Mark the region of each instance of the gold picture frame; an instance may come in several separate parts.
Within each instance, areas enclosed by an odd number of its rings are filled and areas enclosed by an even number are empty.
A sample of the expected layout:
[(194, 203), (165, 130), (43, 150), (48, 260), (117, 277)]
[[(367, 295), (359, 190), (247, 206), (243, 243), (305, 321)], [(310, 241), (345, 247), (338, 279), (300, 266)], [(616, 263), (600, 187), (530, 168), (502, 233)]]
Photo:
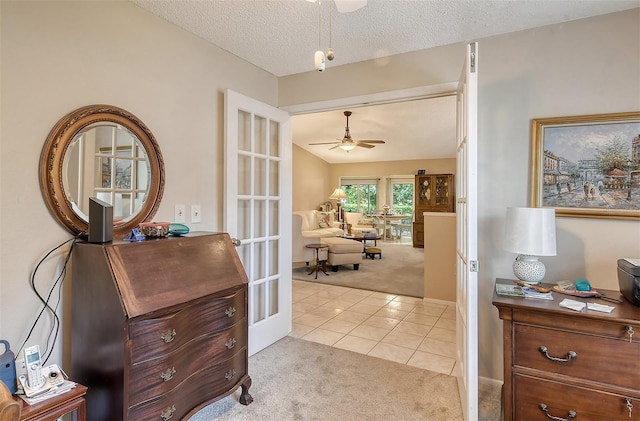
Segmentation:
[(593, 218), (640, 219), (640, 112), (621, 113), (532, 119), (532, 131), (531, 202), (533, 207), (548, 207), (555, 208), (557, 216)]

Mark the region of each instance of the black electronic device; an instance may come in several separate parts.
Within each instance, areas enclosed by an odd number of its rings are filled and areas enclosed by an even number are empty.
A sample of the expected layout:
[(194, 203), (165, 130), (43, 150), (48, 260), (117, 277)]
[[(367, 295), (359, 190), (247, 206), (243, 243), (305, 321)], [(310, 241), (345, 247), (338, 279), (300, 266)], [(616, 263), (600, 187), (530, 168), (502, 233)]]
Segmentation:
[(92, 196), (89, 201), (88, 241), (91, 243), (105, 243), (113, 241), (113, 206), (110, 204), (93, 197)]
[(634, 259), (626, 258), (617, 260), (617, 268), (619, 285), (620, 291), (627, 300), (636, 306), (640, 306), (640, 259)]

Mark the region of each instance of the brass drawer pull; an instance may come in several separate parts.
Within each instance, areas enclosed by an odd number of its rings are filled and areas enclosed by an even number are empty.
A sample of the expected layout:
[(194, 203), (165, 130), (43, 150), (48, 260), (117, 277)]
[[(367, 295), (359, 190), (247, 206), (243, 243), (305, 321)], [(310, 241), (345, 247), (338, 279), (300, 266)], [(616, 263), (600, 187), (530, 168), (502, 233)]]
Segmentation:
[(563, 358), (553, 357), (548, 354), (548, 350), (546, 346), (539, 346), (539, 351), (544, 354), (544, 356), (550, 360), (557, 362), (567, 362), (578, 357), (575, 351), (569, 351), (567, 354), (567, 358)]
[(632, 338), (634, 333), (634, 327), (630, 325), (626, 325), (628, 326), (625, 326), (625, 329), (628, 335), (629, 335), (629, 339), (630, 343), (632, 342)]
[(632, 402), (630, 398), (625, 398), (625, 400), (626, 406), (629, 412), (629, 418), (632, 418), (632, 414), (633, 406)]
[(236, 309), (233, 305), (232, 307), (230, 307), (225, 310), (225, 314), (230, 318), (236, 313)]
[(231, 369), (230, 371), (225, 374), (225, 378), (228, 382), (229, 381), (234, 378), (236, 374), (235, 369)]
[(539, 408), (543, 411), (548, 418), (553, 420), (556, 421), (567, 421), (570, 419), (575, 418), (577, 417), (577, 413), (575, 411), (571, 410), (568, 411), (568, 417), (566, 418), (559, 417), (553, 416), (548, 413), (548, 408), (546, 404), (542, 403), (540, 405), (539, 403)]
[(172, 367), (163, 372), (160, 376), (162, 379), (162, 380), (166, 382), (166, 381), (171, 380), (176, 372), (175, 368), (173, 367)]
[(231, 338), (225, 343), (225, 347), (230, 350), (231, 349), (235, 346), (236, 342), (235, 338)]
[(176, 333), (175, 329), (171, 329), (169, 330), (168, 330), (161, 335), (161, 339), (162, 339), (164, 343), (169, 343), (173, 341), (176, 335)]
[(162, 421), (166, 421), (172, 418), (173, 415), (175, 411), (176, 410), (174, 405), (171, 406), (166, 408), (162, 411), (160, 416), (162, 420)]

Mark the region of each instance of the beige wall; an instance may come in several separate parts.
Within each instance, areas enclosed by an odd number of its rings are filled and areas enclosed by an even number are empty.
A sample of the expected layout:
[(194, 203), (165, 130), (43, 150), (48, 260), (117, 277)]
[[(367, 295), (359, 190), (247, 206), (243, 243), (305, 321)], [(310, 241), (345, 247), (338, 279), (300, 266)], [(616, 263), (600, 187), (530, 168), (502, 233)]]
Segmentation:
[(292, 169), (293, 173), (292, 184), (292, 205), (293, 211), (304, 210), (317, 209), (320, 204), (325, 203), (335, 187), (331, 182), (329, 175), (330, 171), (330, 164), (305, 150), (294, 144), (293, 147), (293, 158)]
[[(9, 340), (16, 353), (41, 307), (29, 285), (29, 278), (38, 261), (52, 248), (70, 238), (70, 234), (60, 227), (49, 214), (40, 193), (38, 182), (38, 163), (41, 149), (49, 132), (56, 122), (68, 112), (85, 105), (103, 103), (119, 106), (137, 115), (154, 133), (165, 159), (166, 183), (164, 195), (156, 220), (173, 220), (173, 204), (200, 204), (202, 208), (202, 224), (192, 225), (193, 230), (222, 230), (223, 128), (223, 91), (229, 88), (271, 104), (277, 104), (277, 78), (139, 8), (130, 2), (0, 1), (1, 76), (0, 187), (0, 338)], [(61, 258), (58, 251), (39, 268), (36, 280), (40, 293), (45, 294), (57, 275)], [(40, 323), (28, 345), (38, 343), (44, 348), (49, 323)], [(51, 361), (59, 361), (59, 341)]]
[[(502, 379), (502, 327), (491, 299), (495, 278), (512, 276), (511, 264), (516, 256), (501, 249), (506, 206), (529, 206), (530, 122), (534, 118), (619, 112), (640, 110), (640, 8), (628, 11), (479, 40), (478, 163), (479, 312), (478, 319), (479, 336), (484, 339), (479, 344), (480, 376)], [(394, 57), (385, 63), (367, 62), (327, 69), (320, 75), (307, 73), (279, 79), (280, 105), (301, 104), (454, 81), (458, 80), (463, 62), (464, 45), (458, 44)], [(640, 222), (608, 219), (557, 218), (558, 256), (544, 258), (548, 281), (586, 276), (595, 287), (617, 289), (616, 259), (625, 256), (640, 256)]]
[(452, 302), (456, 302), (456, 213), (424, 212), (424, 298)]

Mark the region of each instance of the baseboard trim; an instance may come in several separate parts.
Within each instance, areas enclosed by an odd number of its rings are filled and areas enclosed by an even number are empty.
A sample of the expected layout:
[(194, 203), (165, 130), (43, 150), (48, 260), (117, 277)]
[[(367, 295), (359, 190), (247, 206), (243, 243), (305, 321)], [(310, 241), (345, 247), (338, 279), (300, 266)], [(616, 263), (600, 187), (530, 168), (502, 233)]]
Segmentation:
[(455, 302), (430, 298), (425, 297), (424, 299), (423, 297), (423, 302), (428, 303), (440, 304), (450, 306), (455, 306)]

